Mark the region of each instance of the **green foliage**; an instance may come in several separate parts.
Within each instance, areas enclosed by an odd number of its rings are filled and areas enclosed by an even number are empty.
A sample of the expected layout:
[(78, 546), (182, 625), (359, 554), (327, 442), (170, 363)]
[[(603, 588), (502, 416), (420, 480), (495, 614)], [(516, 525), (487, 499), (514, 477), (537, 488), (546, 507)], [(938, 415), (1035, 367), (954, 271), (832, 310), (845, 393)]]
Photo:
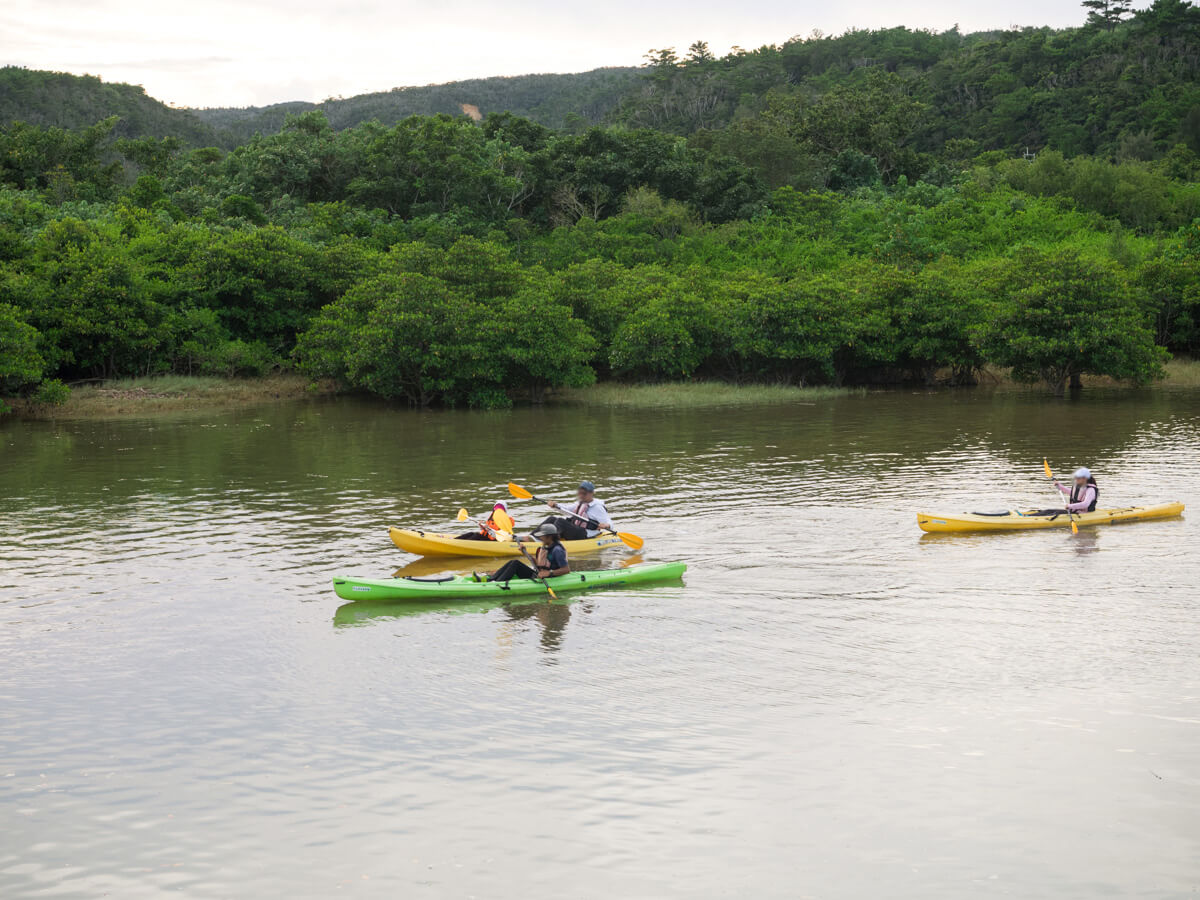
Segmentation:
[(1147, 261), (1136, 272), (1136, 285), (1145, 292), (1148, 309), (1154, 318), (1156, 338), (1158, 343), (1194, 356), (1200, 354), (1200, 219), (1184, 230), (1182, 239), (1161, 256)]
[(919, 169), (918, 156), (911, 147), (928, 105), (911, 97), (908, 85), (898, 75), (871, 68), (863, 81), (838, 84), (811, 104), (798, 94), (778, 95), (768, 114), (782, 125), (807, 150), (821, 158), (835, 160), (848, 151), (873, 158), (880, 173), (889, 178), (905, 173), (916, 175)]
[[(1032, 28), (974, 35), (892, 29), (804, 39), (715, 58), (705, 43), (653, 52), (645, 69), (474, 82), (310, 104), (127, 119), (105, 117), (149, 101), (94, 81), (0, 69), (0, 110), (23, 104), (39, 115), (0, 126), (0, 392), (29, 394), (42, 379), (159, 374), (258, 375), (298, 363), (305, 372), (417, 405), (501, 406), (602, 377), (655, 381), (693, 377), (803, 385), (902, 381), (969, 383), (983, 365), (1009, 366), (1020, 380), (1046, 378), (1056, 389), (1084, 371), (1139, 381), (1155, 376), (1161, 350), (1200, 352), (1200, 99), (1198, 10), (1182, 0), (1158, 0), (1129, 19), (1058, 31)], [(51, 114), (40, 89), (63, 101), (61, 114)], [(487, 118), (464, 117), (460, 103), (481, 107)]]
[(171, 137), (188, 144), (213, 143), (214, 132), (189, 111), (174, 109), (147, 96), (142, 86), (104, 82), (98, 77), (31, 70), (16, 66), (0, 66), (0, 125), (19, 120), (35, 126), (71, 130), (85, 129), (97, 122), (112, 117), (116, 118), (115, 135), (130, 139)]
[(881, 180), (881, 174), (878, 165), (873, 157), (851, 148), (843, 150), (834, 158), (828, 180), (830, 189), (840, 191), (848, 191), (879, 184)]
[(38, 350), (40, 336), (36, 328), (28, 324), (18, 307), (5, 303), (0, 303), (0, 395), (13, 393), (25, 386), (40, 381), (46, 363)]
[(537, 398), (546, 387), (587, 385), (593, 377), (586, 363), (592, 349), (592, 338), (568, 310), (525, 282), (524, 274), (500, 248), (467, 239), (454, 245), (446, 255), (418, 247), (404, 249), (386, 271), (351, 288), (340, 300), (323, 308), (295, 350), (304, 371), (316, 377), (337, 377), (352, 386), (422, 407), (434, 404), (505, 405), (512, 393), (524, 392)]
[(1008, 183), (1018, 190), (1043, 196), (1068, 196), (1081, 208), (1119, 219), (1126, 226), (1147, 232), (1160, 228), (1173, 230), (1200, 215), (1200, 185), (1180, 183), (1144, 163), (1134, 161), (1115, 164), (1089, 157), (1068, 160), (1060, 153), (1048, 150), (1032, 161), (1016, 160), (1001, 165), (997, 170)]
[(32, 395), (32, 399), (35, 403), (47, 406), (62, 406), (68, 402), (71, 392), (70, 388), (59, 379), (48, 379), (39, 383), (36, 389)]
[(106, 200), (114, 197), (123, 176), (120, 163), (106, 161), (104, 151), (116, 122), (116, 117), (112, 117), (78, 131), (67, 131), (57, 127), (42, 128), (17, 121), (6, 127), (0, 126), (0, 184), (7, 184), (22, 190), (45, 190), (58, 202), (73, 200)]
[(1031, 382), (1043, 379), (1060, 396), (1070, 380), (1082, 374), (1095, 374), (1142, 383), (1160, 376), (1165, 354), (1155, 343), (1137, 294), (1122, 275), (1109, 266), (1084, 260), (1071, 253), (1046, 254), (1030, 248), (1020, 251), (1002, 271), (994, 286), (1002, 298), (981, 330), (981, 341), (996, 364), (1012, 366), (1014, 379)]
[(1082, 0), (1081, 5), (1088, 10), (1087, 23), (1111, 31), (1129, 14), (1132, 8), (1131, 4), (1122, 0)]

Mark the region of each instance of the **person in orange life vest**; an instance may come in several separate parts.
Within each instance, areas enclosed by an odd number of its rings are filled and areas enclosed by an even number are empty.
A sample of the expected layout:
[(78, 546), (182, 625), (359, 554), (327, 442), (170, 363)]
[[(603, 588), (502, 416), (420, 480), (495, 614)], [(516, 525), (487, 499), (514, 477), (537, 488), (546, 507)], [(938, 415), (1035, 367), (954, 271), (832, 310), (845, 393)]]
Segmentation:
[(1074, 473), (1072, 486), (1067, 487), (1055, 481), (1055, 487), (1067, 497), (1066, 510), (1071, 513), (1079, 513), (1095, 511), (1098, 498), (1098, 484), (1089, 469), (1085, 467), (1081, 467)]
[(581, 481), (578, 489), (576, 502), (563, 506), (553, 501), (548, 501), (547, 505), (554, 509), (561, 509), (566, 515), (549, 517), (543, 521), (543, 525), (554, 525), (560, 538), (564, 540), (583, 540), (613, 530), (611, 518), (603, 502), (595, 497), (595, 485), (590, 481)]
[[(507, 505), (504, 501), (499, 501), (494, 504), (493, 509), (487, 521), (487, 525), (497, 531), (511, 532), (514, 523), (508, 512)], [(481, 526), (478, 530), (458, 535), (456, 539), (465, 540), (495, 540), (494, 536), (485, 528)]]

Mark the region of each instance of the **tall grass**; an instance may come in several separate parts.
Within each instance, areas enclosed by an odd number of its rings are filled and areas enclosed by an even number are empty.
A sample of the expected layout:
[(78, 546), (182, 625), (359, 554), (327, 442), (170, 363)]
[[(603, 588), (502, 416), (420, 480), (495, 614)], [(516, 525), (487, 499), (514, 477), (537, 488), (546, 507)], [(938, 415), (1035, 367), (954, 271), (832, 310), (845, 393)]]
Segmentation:
[(556, 393), (552, 399), (553, 404), (586, 407), (646, 409), (693, 408), (808, 403), (865, 392), (861, 389), (821, 387), (800, 387), (781, 385), (737, 385), (714, 381), (692, 381), (688, 382), (636, 385), (607, 382), (580, 389), (567, 389)]
[(60, 406), (45, 406), (21, 400), (13, 401), (14, 409), (19, 413), (40, 418), (97, 418), (199, 409), (221, 408), (289, 400), (331, 393), (334, 386), (326, 384), (313, 387), (308, 379), (294, 374), (280, 374), (260, 378), (230, 379), (211, 377), (169, 375), (160, 377), (119, 379), (93, 384), (84, 384), (73, 387), (66, 403)]
[(1166, 376), (1162, 383), (1166, 387), (1200, 388), (1200, 360), (1178, 357), (1173, 359), (1165, 365)]

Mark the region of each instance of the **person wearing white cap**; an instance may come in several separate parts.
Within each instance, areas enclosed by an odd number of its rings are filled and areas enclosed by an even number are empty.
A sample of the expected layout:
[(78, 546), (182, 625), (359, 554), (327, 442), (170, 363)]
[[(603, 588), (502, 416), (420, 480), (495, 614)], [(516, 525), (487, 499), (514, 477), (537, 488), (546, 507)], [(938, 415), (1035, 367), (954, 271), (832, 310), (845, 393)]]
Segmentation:
[(1066, 486), (1055, 480), (1055, 487), (1067, 497), (1066, 509), (1072, 513), (1090, 512), (1095, 510), (1098, 498), (1098, 486), (1096, 480), (1088, 468), (1082, 466), (1074, 472), (1072, 485)]

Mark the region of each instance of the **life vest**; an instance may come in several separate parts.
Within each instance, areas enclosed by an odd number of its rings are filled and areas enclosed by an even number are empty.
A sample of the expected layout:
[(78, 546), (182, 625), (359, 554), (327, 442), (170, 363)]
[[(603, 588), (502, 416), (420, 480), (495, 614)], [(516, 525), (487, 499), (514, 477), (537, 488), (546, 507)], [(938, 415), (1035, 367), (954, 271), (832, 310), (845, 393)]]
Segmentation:
[[(592, 503), (576, 502), (572, 510), (577, 515), (582, 516), (588, 520), (593, 520), (589, 510)], [(582, 521), (575, 519), (571, 519), (576, 524), (589, 529), (592, 527), (589, 521)]]
[(1092, 501), (1086, 510), (1089, 512), (1095, 511), (1099, 495), (1098, 485), (1094, 476), (1089, 478), (1086, 484), (1082, 487), (1076, 483), (1073, 483), (1070, 495), (1070, 502), (1073, 503), (1079, 502), (1089, 486), (1093, 488), (1095, 493)]
[[(537, 549), (534, 555), (535, 563), (536, 567), (550, 569), (549, 550), (543, 545)], [(554, 545), (560, 545), (562, 541), (556, 541)]]

